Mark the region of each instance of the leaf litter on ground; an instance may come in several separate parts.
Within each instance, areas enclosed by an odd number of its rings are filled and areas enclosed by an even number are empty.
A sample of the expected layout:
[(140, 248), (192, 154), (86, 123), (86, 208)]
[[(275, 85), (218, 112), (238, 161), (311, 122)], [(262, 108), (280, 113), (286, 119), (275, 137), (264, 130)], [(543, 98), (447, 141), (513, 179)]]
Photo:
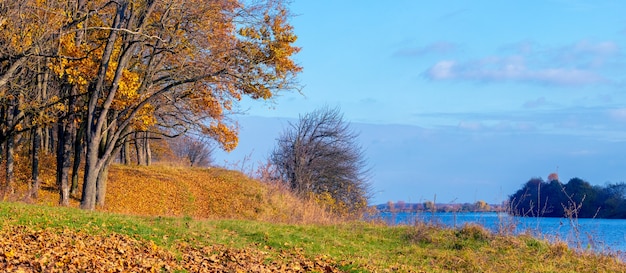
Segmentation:
[(326, 256), (320, 256), (313, 259), (308, 258), (298, 251), (282, 251), (279, 258), (274, 258), (271, 254), (252, 247), (246, 248), (232, 248), (221, 245), (195, 246), (182, 242), (178, 243), (174, 252), (159, 246), (150, 241), (141, 241), (125, 235), (117, 234), (95, 235), (69, 229), (57, 230), (48, 228), (38, 229), (19, 225), (17, 226), (5, 226), (0, 231), (0, 269), (6, 272), (312, 272), (341, 272), (338, 263)]

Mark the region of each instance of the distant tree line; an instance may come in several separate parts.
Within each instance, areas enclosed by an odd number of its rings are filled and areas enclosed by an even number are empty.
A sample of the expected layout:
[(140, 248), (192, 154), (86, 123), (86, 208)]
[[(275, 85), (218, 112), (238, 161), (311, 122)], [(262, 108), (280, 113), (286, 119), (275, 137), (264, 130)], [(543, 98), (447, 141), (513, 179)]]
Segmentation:
[(564, 184), (560, 182), (555, 174), (549, 175), (549, 181), (545, 182), (540, 178), (532, 178), (513, 194), (508, 197), (508, 205), (511, 213), (518, 216), (541, 217), (609, 218), (618, 219), (622, 219), (626, 218), (626, 183), (622, 182), (603, 186), (591, 185), (590, 183), (579, 178), (573, 178)]
[(432, 201), (427, 201), (420, 203), (407, 203), (403, 201), (398, 201), (395, 203), (390, 201), (385, 204), (376, 205), (376, 210), (383, 212), (493, 212), (502, 211), (502, 205), (489, 204), (484, 201), (480, 200), (474, 203), (435, 203)]

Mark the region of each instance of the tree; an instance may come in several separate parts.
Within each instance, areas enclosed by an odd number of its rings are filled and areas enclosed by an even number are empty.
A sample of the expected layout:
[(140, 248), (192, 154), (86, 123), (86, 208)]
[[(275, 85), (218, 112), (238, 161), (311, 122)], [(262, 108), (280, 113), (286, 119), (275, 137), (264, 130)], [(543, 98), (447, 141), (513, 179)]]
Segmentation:
[[(288, 22), (289, 13), (282, 0), (241, 1), (237, 0), (135, 0), (53, 1), (23, 0), (19, 1), (0, 1), (0, 140), (7, 157), (7, 182), (12, 180), (13, 151), (22, 133), (29, 133), (32, 143), (33, 188), (38, 187), (37, 173), (39, 142), (44, 142), (42, 148), (49, 149), (56, 143), (57, 159), (57, 182), (60, 188), (60, 204), (67, 204), (69, 193), (76, 191), (78, 166), (84, 166), (81, 207), (88, 210), (104, 204), (107, 170), (116, 154), (124, 147), (128, 148), (129, 138), (137, 136), (135, 143), (140, 144), (144, 164), (150, 161), (149, 140), (163, 135), (171, 137), (185, 134), (190, 131), (214, 139), (224, 150), (232, 150), (237, 144), (237, 128), (227, 117), (235, 108), (238, 101), (247, 96), (253, 99), (270, 99), (277, 91), (298, 89), (295, 77), (302, 69), (290, 58), (300, 50), (293, 45), (297, 38)], [(56, 130), (56, 141), (49, 141), (52, 129)], [(72, 186), (68, 183), (70, 167), (72, 167)], [(126, 162), (129, 149), (124, 149)]]
[(550, 173), (548, 177), (547, 182), (558, 181), (559, 181), (559, 178), (558, 173)]
[(191, 167), (198, 166), (207, 166), (211, 164), (212, 160), (211, 155), (214, 149), (205, 141), (187, 136), (180, 136), (182, 137), (175, 138), (170, 141), (170, 147), (174, 154), (179, 158), (186, 161)]
[(474, 205), (474, 209), (477, 211), (490, 211), (491, 209), (490, 205), (488, 204), (484, 201), (482, 200), (478, 200)]
[(122, 0), (118, 1), (69, 1), (68, 9), (79, 6), (75, 21), (71, 19), (73, 13), (66, 9), (58, 14), (68, 14), (68, 20), (78, 22), (71, 28), (58, 29), (57, 57), (50, 66), (59, 80), (74, 88), (86, 107), (80, 121), (85, 124), (84, 143), (86, 149), (84, 179), (81, 208), (94, 209), (96, 204), (104, 205), (107, 167), (132, 133), (152, 134), (155, 127), (161, 126), (171, 129), (173, 134), (180, 134), (193, 129), (216, 140), (225, 150), (232, 150), (237, 144), (236, 127), (228, 123), (224, 116), (232, 109), (234, 103), (246, 95), (255, 99), (270, 99), (276, 91), (296, 88), (293, 78), (302, 69), (289, 58), (300, 49), (291, 45), (297, 39), (287, 21), (288, 13), (281, 1), (259, 1), (244, 3), (234, 0), (204, 1), (138, 1)]
[(3, 192), (12, 191), (13, 171), (14, 160), (13, 155), (17, 141), (22, 133), (29, 132), (33, 139), (32, 144), (33, 189), (32, 194), (36, 196), (38, 185), (38, 157), (40, 136), (43, 127), (50, 122), (48, 109), (56, 104), (51, 103), (48, 87), (49, 71), (46, 66), (46, 56), (51, 55), (51, 46), (56, 35), (55, 30), (66, 26), (63, 19), (63, 14), (55, 13), (60, 4), (55, 1), (0, 1), (0, 121), (0, 145), (4, 146), (6, 154), (6, 183), (3, 187)]
[(595, 217), (606, 218), (626, 218), (626, 209), (623, 208), (626, 203), (626, 184), (622, 183), (613, 184), (609, 184), (604, 187), (598, 186), (593, 186), (588, 182), (579, 178), (572, 178), (564, 185), (555, 178), (548, 182), (544, 182), (539, 178), (533, 178), (514, 194), (510, 196), (508, 201), (511, 206), (512, 213), (516, 215), (525, 216), (557, 217), (576, 218), (591, 218)]
[(432, 212), (436, 211), (436, 206), (434, 202), (432, 201), (425, 201), (423, 204), (423, 209), (426, 211), (432, 211)]
[(300, 117), (297, 124), (290, 123), (290, 127), (286, 129), (278, 139), (277, 144), (269, 159), (276, 167), (283, 181), (289, 184), (290, 188), (301, 195), (330, 196), (334, 206), (347, 212), (355, 212), (366, 207), (370, 192), (370, 187), (367, 176), (368, 172), (362, 149), (356, 142), (358, 134), (354, 132), (344, 120), (338, 107), (333, 109), (324, 107)]

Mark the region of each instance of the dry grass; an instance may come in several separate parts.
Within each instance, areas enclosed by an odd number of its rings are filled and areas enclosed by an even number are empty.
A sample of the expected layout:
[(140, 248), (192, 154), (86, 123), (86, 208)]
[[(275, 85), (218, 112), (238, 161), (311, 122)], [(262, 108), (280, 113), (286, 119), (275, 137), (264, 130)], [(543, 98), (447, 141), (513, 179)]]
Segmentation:
[[(301, 223), (332, 224), (342, 220), (313, 201), (300, 198), (282, 184), (273, 182), (262, 182), (248, 177), (240, 172), (218, 168), (191, 168), (169, 163), (146, 166), (129, 166), (113, 164), (110, 168), (105, 206), (98, 210), (131, 215), (160, 216), (184, 216), (200, 219), (221, 219), (225, 218), (250, 219), (294, 224)], [(30, 170), (25, 158), (18, 158), (16, 173), (15, 193), (5, 196), (6, 201), (24, 201), (52, 206), (56, 206), (59, 199), (58, 188), (55, 181), (54, 157), (46, 154), (42, 159), (40, 180), (42, 184), (38, 200), (30, 200), (25, 198), (29, 189), (27, 179)], [(79, 207), (80, 185), (78, 194), (70, 199), (70, 207)]]
[[(52, 206), (28, 206), (12, 203), (2, 203), (0, 207), (0, 221), (6, 234), (16, 234), (15, 225), (28, 226), (22, 241), (49, 229), (75, 237), (82, 232), (95, 235), (92, 241), (114, 240), (129, 245), (143, 253), (153, 248), (152, 244), (165, 248), (169, 254), (153, 261), (158, 264), (164, 262), (172, 269), (187, 268), (181, 272), (197, 272), (196, 267), (206, 261), (185, 260), (187, 256), (171, 259), (169, 255), (183, 255), (180, 253), (200, 253), (199, 257), (209, 256), (207, 250), (219, 260), (229, 261), (234, 257), (263, 257), (251, 259), (247, 266), (275, 265), (294, 272), (304, 272), (304, 265), (317, 264), (319, 256), (326, 262), (324, 269), (360, 272), (625, 272), (623, 263), (614, 257), (573, 251), (564, 243), (553, 244), (525, 235), (513, 236), (490, 233), (480, 226), (469, 225), (456, 229), (445, 228), (418, 223), (413, 226), (390, 226), (355, 222), (342, 222), (312, 201), (303, 200), (294, 195), (280, 183), (266, 183), (251, 179), (239, 172), (215, 168), (206, 169), (164, 165), (145, 167), (113, 165), (110, 170), (107, 204), (102, 210), (115, 213), (93, 213), (72, 209), (55, 209), (58, 195), (51, 169), (42, 170), (42, 189), (37, 202)], [(7, 239), (4, 258), (12, 259), (5, 269), (11, 265), (28, 266), (46, 257), (60, 259), (64, 252), (57, 252), (49, 239), (40, 242), (49, 243), (45, 248), (34, 244), (41, 241), (24, 244), (11, 244), (16, 239)], [(7, 199), (21, 200), (28, 188), (20, 176), (16, 193)], [(32, 246), (43, 254), (39, 256), (31, 250), (19, 251), (23, 246)], [(134, 268), (133, 260), (120, 259), (127, 262), (127, 269)], [(170, 216), (177, 217), (139, 217), (131, 215)], [(75, 196), (70, 205), (76, 207), (79, 201)], [(302, 261), (294, 264), (301, 270), (292, 270), (293, 260)], [(94, 251), (87, 250), (76, 255), (85, 255)], [(234, 271), (235, 265), (223, 265), (227, 268)], [(209, 249), (215, 245), (224, 246), (219, 249)], [(222, 220), (235, 217), (241, 220)], [(60, 267), (70, 264), (54, 264)], [(46, 233), (47, 238), (55, 237)]]

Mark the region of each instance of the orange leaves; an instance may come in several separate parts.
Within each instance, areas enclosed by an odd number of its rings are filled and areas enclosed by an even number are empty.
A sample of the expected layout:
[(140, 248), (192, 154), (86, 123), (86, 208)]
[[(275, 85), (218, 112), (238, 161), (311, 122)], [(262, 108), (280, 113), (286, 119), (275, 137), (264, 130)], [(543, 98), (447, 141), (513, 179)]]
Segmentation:
[[(22, 227), (14, 227), (4, 231), (14, 236), (6, 237), (4, 247), (14, 247), (19, 250), (5, 252), (0, 258), (0, 268), (9, 271), (18, 270), (44, 272), (167, 272), (178, 271), (199, 272), (340, 272), (335, 261), (323, 255), (312, 260), (299, 253), (282, 252), (277, 260), (273, 258), (270, 253), (251, 248), (235, 249), (220, 245), (194, 247), (184, 244), (177, 245), (175, 250), (183, 256), (178, 260), (170, 251), (162, 250), (151, 242), (142, 242), (126, 236), (118, 235), (88, 235), (84, 233), (66, 230), (60, 233), (50, 230), (37, 231)], [(42, 240), (50, 243), (42, 245)]]
[(70, 230), (56, 231), (50, 229), (38, 230), (22, 226), (11, 226), (3, 228), (0, 232), (0, 268), (4, 271), (14, 271), (21, 270), (29, 272), (120, 272), (136, 271), (148, 272), (156, 270), (156, 272), (180, 269), (173, 255), (159, 248), (151, 248), (149, 243), (141, 242), (126, 236), (114, 234), (110, 235), (90, 235), (83, 232)]
[(233, 150), (237, 146), (238, 142), (238, 137), (236, 128), (232, 128), (223, 123), (219, 122), (220, 123), (213, 124), (208, 128), (206, 128), (205, 133), (215, 139), (219, 143), (221, 144), (224, 150), (229, 151)]
[(269, 44), (271, 58), (276, 60), (275, 67), (277, 75), (283, 75), (289, 72), (295, 73), (296, 72), (300, 72), (302, 68), (297, 65), (290, 57), (294, 54), (300, 51), (300, 48), (291, 45), (297, 40), (297, 36), (293, 32), (293, 27), (286, 22), (287, 14), (286, 10), (282, 9), (279, 13), (271, 22), (271, 27), (275, 37), (274, 41)]
[(297, 36), (293, 32), (293, 27), (287, 23), (288, 13), (282, 6), (275, 14), (271, 14), (272, 10), (267, 10), (264, 14), (263, 25), (251, 27), (252, 26), (242, 27), (237, 33), (250, 41), (242, 44), (244, 49), (251, 57), (275, 70), (264, 77), (268, 77), (273, 74), (277, 78), (281, 78), (290, 73), (294, 74), (299, 72), (303, 69), (295, 63), (290, 57), (299, 52), (300, 48), (292, 45), (297, 40)]
[(223, 217), (258, 218), (258, 212), (263, 210), (264, 201), (260, 198), (264, 195), (262, 186), (259, 182), (251, 180), (236, 172), (214, 169), (210, 170), (157, 166), (138, 168), (132, 168), (121, 166), (116, 166), (110, 170), (106, 210), (112, 212), (149, 215), (189, 216), (202, 218)]
[(279, 259), (272, 259), (270, 253), (249, 248), (233, 249), (218, 245), (214, 245), (209, 247), (197, 248), (186, 247), (183, 249), (179, 249), (183, 254), (182, 262), (185, 269), (191, 272), (325, 272), (329, 273), (336, 272), (341, 272), (337, 267), (337, 263), (331, 259), (324, 257), (319, 257), (313, 260), (310, 259), (301, 254), (296, 250), (293, 252), (281, 252)]
[(559, 178), (558, 173), (553, 173), (549, 174), (548, 178), (548, 182), (557, 181), (559, 181)]

